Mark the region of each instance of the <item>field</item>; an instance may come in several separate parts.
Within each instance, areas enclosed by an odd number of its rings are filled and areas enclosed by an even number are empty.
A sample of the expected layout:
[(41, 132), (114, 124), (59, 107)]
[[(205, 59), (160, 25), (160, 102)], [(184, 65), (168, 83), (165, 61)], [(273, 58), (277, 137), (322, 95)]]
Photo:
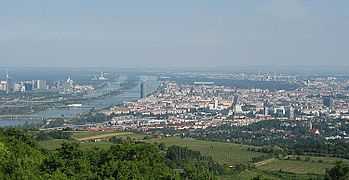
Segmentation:
[[(53, 139), (55, 140), (50, 140), (40, 141), (38, 145), (45, 149), (52, 151), (57, 149), (60, 148), (62, 143), (69, 140)], [(105, 149), (109, 148), (112, 144), (113, 143), (105, 142), (81, 142), (80, 145), (81, 148), (84, 149), (97, 147), (100, 148)]]
[(102, 135), (113, 133), (115, 132), (107, 131), (73, 131), (73, 133), (72, 137), (76, 139), (89, 137), (93, 136)]
[(115, 136), (122, 137), (128, 137), (128, 136), (132, 138), (141, 139), (145, 136), (144, 135), (132, 133), (133, 132), (126, 132), (108, 131), (84, 131), (78, 132), (80, 131), (75, 131), (72, 137), (75, 139), (82, 141), (95, 139), (106, 138)]
[[(144, 139), (144, 135), (127, 132), (128, 133), (120, 132), (112, 132), (74, 132), (73, 136), (73, 141), (80, 142), (80, 147), (84, 149), (97, 147), (105, 149), (110, 147), (113, 143), (102, 141), (93, 142), (93, 140), (107, 138), (115, 136), (123, 138), (130, 137), (130, 138), (151, 143), (163, 143), (167, 146), (176, 145), (186, 147), (193, 150), (198, 151), (205, 155), (210, 156), (216, 161), (227, 167), (239, 164), (251, 164), (252, 158), (267, 155), (263, 153), (248, 151), (247, 149), (251, 146), (230, 143), (207, 141), (199, 140), (188, 138), (171, 137)], [(220, 179), (250, 179), (258, 175), (262, 175), (262, 177), (269, 179), (306, 179), (310, 177), (315, 177), (318, 175), (323, 175), (327, 169), (332, 168), (337, 161), (342, 161), (349, 164), (349, 161), (337, 158), (325, 157), (295, 156), (289, 156), (288, 159), (281, 160), (279, 159), (269, 159), (255, 164), (256, 168), (244, 171), (238, 174), (232, 176), (220, 177)], [(69, 140), (63, 140), (53, 139), (55, 140), (40, 141), (40, 145), (44, 148), (50, 150), (54, 150), (60, 147), (63, 142)]]
[(126, 136), (126, 137), (131, 135), (134, 133), (126, 132), (109, 132), (111, 133), (104, 134), (94, 135), (86, 137), (76, 138), (77, 140), (82, 141), (88, 141), (100, 139), (109, 138), (116, 136), (121, 136), (119, 137)]
[[(259, 166), (257, 166), (258, 169), (266, 171), (280, 171), (293, 173), (300, 174), (314, 174), (321, 175), (325, 173), (326, 169), (329, 169), (333, 167), (336, 163), (336, 162), (341, 161), (346, 164), (349, 164), (349, 160), (337, 158), (329, 157), (321, 157), (303, 156), (289, 156), (289, 159), (282, 160), (274, 159), (269, 160), (268, 159), (266, 163), (261, 162)], [(296, 160), (297, 158), (297, 157), (301, 160)]]
[(330, 157), (320, 157), (306, 156), (289, 156), (289, 158), (295, 160), (293, 159), (297, 159), (295, 158), (298, 157), (302, 160), (306, 160), (304, 159), (309, 158), (309, 161), (321, 162), (330, 164), (334, 164), (339, 161), (341, 161), (346, 164), (349, 164), (349, 160), (345, 159)]
[[(174, 137), (168, 138), (156, 138), (145, 140), (146, 142), (153, 143), (164, 143), (168, 146), (173, 145), (185, 146), (193, 150), (199, 151), (205, 155), (210, 156), (215, 160), (220, 163), (229, 166), (233, 166), (239, 164), (243, 164), (251, 162), (252, 158), (265, 155), (262, 153), (247, 151), (248, 146), (229, 143), (216, 142), (196, 140), (187, 138), (185, 139)], [(136, 134), (132, 133), (114, 132), (75, 132), (72, 137), (78, 141), (85, 141), (110, 137), (115, 136), (124, 138), (129, 137), (139, 140), (143, 140), (144, 135)], [(54, 150), (60, 147), (60, 146), (65, 140), (54, 139), (54, 140), (41, 141), (40, 144), (43, 148), (50, 150)], [(81, 142), (81, 148), (98, 147), (109, 147), (113, 143), (105, 142)]]
[(264, 170), (267, 171), (281, 171), (299, 174), (324, 174), (326, 169), (333, 168), (334, 164), (325, 163), (311, 162), (302, 161), (288, 160), (280, 160), (274, 159), (276, 160), (270, 161), (270, 162), (258, 167), (258, 169)]
[[(115, 136), (123, 138), (130, 137), (136, 139), (143, 139), (144, 136), (140, 134), (136, 134), (129, 132), (125, 132), (105, 131), (84, 131), (80, 132), (74, 132), (70, 141), (74, 141), (81, 142), (80, 147), (84, 149), (89, 148), (97, 147), (102, 148), (106, 148), (110, 147), (113, 143), (100, 141), (96, 142), (89, 142), (87, 141), (92, 141), (96, 139), (100, 139), (107, 138)], [(63, 142), (68, 141), (68, 140), (57, 139), (54, 139), (50, 140), (40, 141), (39, 144), (42, 148), (49, 150), (55, 150), (60, 147)]]
[(198, 151), (205, 155), (210, 156), (215, 160), (221, 164), (229, 166), (233, 166), (238, 164), (251, 162), (252, 158), (264, 155), (266, 154), (255, 152), (247, 151), (248, 146), (229, 143), (218, 142), (206, 141), (192, 139), (186, 138), (185, 139), (174, 137), (168, 137), (170, 138), (152, 139), (146, 141), (153, 143), (155, 142), (160, 143), (164, 143), (168, 146), (173, 145), (184, 146), (190, 149)]
[(286, 179), (291, 180), (304, 180), (315, 179), (319, 179), (320, 176), (314, 175), (300, 174), (296, 174), (284, 172), (275, 172), (265, 171), (257, 169), (249, 169), (251, 170), (246, 170), (240, 173), (231, 175), (223, 176), (221, 176), (217, 179), (222, 180), (250, 180), (254, 178), (259, 177), (264, 180), (282, 180)]
[(55, 150), (59, 148), (63, 142), (67, 141), (68, 140), (56, 139), (52, 139), (54, 140), (49, 140), (39, 141), (39, 146), (45, 149), (50, 150)]
[[(263, 177), (267, 177), (267, 179), (282, 179), (288, 177), (294, 177), (297, 179), (306, 179), (310, 177), (309, 175), (323, 175), (327, 169), (332, 168), (338, 160), (349, 164), (349, 161), (337, 158), (325, 157), (321, 157), (299, 156), (301, 160), (294, 160), (297, 158), (290, 156), (290, 160), (269, 159), (263, 162), (257, 163), (256, 164), (257, 169), (245, 171), (239, 174), (240, 179), (248, 179), (254, 177), (259, 174), (263, 174)], [(187, 138), (169, 137), (170, 138), (152, 139), (146, 141), (148, 142), (155, 143), (164, 143), (167, 145), (175, 145), (188, 147), (190, 149), (199, 151), (205, 155), (211, 156), (214, 160), (224, 165), (231, 166), (239, 164), (244, 164), (251, 163), (252, 158), (264, 155), (266, 155), (262, 153), (246, 151), (249, 146), (229, 143), (206, 141), (191, 139)], [(232, 179), (232, 177), (227, 177), (226, 179)], [(308, 162), (304, 160), (308, 158)], [(225, 179), (223, 176), (222, 179)]]

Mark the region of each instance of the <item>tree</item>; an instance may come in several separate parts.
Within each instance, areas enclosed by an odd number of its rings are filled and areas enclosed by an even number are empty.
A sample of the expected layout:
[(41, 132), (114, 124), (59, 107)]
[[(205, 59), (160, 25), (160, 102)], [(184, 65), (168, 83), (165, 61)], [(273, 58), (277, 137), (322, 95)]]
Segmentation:
[(349, 179), (349, 167), (344, 165), (342, 162), (337, 162), (335, 166), (331, 169), (326, 171), (325, 180), (345, 180)]
[[(208, 157), (201, 155), (200, 152), (194, 151), (181, 147), (164, 148), (161, 151), (158, 145), (136, 142), (129, 138), (124, 142), (114, 145), (107, 149), (91, 148), (82, 149), (77, 142), (68, 139), (55, 151), (46, 151), (36, 145), (37, 141), (27, 132), (15, 129), (7, 130), (0, 129), (0, 179), (10, 180), (13, 179), (35, 179), (42, 180), (46, 179), (57, 180), (68, 180), (93, 179), (126, 180), (131, 179), (140, 180), (161, 179), (159, 180), (178, 179), (191, 179), (195, 180), (208, 179), (215, 179), (215, 175), (219, 175), (224, 172), (224, 168)], [(61, 137), (61, 134), (52, 133)]]
[(166, 147), (165, 143), (161, 142), (158, 146), (160, 150), (164, 151), (165, 149), (166, 151)]

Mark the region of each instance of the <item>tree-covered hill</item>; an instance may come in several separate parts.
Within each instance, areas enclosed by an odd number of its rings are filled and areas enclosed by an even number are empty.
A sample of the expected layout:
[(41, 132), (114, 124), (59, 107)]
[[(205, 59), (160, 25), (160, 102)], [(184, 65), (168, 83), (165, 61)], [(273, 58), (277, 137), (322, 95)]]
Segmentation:
[(120, 180), (135, 179), (216, 179), (215, 176), (225, 173), (223, 167), (218, 164), (208, 157), (203, 156), (198, 152), (190, 150), (186, 148), (174, 146), (166, 148), (157, 146), (152, 144), (132, 142), (123, 143), (111, 146), (109, 149), (85, 149), (79, 148), (79, 144), (73, 141), (68, 141), (55, 151), (48, 151), (41, 148), (37, 145), (37, 141), (32, 137), (31, 133), (18, 129), (0, 129), (0, 175), (1, 179), (51, 179), (56, 180), (73, 179), (77, 179), (81, 180), (86, 179), (107, 179), (111, 180), (116, 179)]

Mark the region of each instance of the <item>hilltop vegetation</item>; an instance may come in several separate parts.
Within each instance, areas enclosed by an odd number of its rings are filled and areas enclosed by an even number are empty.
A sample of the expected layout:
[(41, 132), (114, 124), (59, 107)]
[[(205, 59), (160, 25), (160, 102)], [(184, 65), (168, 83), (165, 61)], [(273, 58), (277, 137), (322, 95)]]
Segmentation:
[(204, 155), (211, 156), (216, 161), (226, 167), (231, 167), (233, 174), (229, 175), (221, 176), (221, 179), (251, 179), (255, 178), (279, 180), (284, 179), (302, 179), (306, 180), (313, 179), (322, 179), (326, 173), (327, 170), (335, 167), (337, 162), (342, 161), (345, 165), (349, 164), (349, 161), (344, 159), (329, 157), (320, 157), (292, 155), (279, 156), (274, 153), (284, 153), (276, 148), (243, 145), (231, 143), (199, 140), (191, 138), (167, 137), (162, 138), (155, 138), (146, 140), (147, 142), (158, 143), (163, 143), (168, 146), (175, 145), (173, 144), (199, 151)]
[(127, 143), (115, 144), (106, 149), (95, 148), (91, 149), (81, 149), (79, 143), (72, 140), (66, 140), (57, 150), (49, 151), (42, 149), (32, 135), (23, 130), (13, 129), (0, 129), (0, 175), (1, 179), (52, 179), (56, 180), (73, 179), (154, 179), (216, 179), (216, 175), (224, 174), (224, 168), (210, 158), (202, 155), (200, 152), (194, 151), (178, 146), (172, 146), (161, 150), (157, 145), (128, 141)]
[[(325, 131), (323, 126), (320, 130), (324, 135), (317, 135), (313, 133), (305, 126), (304, 122), (300, 121), (299, 122), (289, 121), (270, 120), (268, 121), (262, 121), (246, 126), (240, 127), (236, 126), (224, 125), (216, 127), (185, 132), (176, 132), (171, 134), (180, 134), (185, 137), (198, 138), (196, 139), (219, 141), (224, 142), (228, 141), (240, 144), (246, 144), (256, 146), (277, 146), (282, 151), (281, 154), (307, 155), (316, 156), (328, 156), (340, 158), (349, 159), (349, 144), (346, 139), (326, 140), (325, 135), (330, 135), (332, 131), (328, 130)], [(332, 129), (333, 133), (340, 130)], [(162, 130), (165, 134), (165, 130)]]
[(266, 155), (268, 155), (264, 153), (260, 152), (247, 151), (250, 146), (241, 145), (230, 143), (215, 142), (209, 141), (197, 140), (189, 138), (185, 138), (169, 137), (170, 138), (152, 139), (147, 140), (147, 142), (158, 143), (163, 143), (167, 145), (167, 146), (176, 145), (180, 146), (187, 147), (196, 151), (200, 151), (202, 154), (213, 157), (216, 161), (224, 165), (229, 166), (234, 166), (240, 164), (245, 164), (252, 161), (252, 159)]
[(347, 161), (338, 165), (337, 161), (344, 160), (338, 158), (301, 156), (297, 155), (280, 157), (273, 156), (273, 151), (267, 148), (228, 143), (198, 140), (189, 138), (167, 137), (152, 137), (140, 134), (114, 132), (84, 132), (62, 131), (27, 131), (16, 129), (0, 129), (0, 179), (187, 179), (243, 179), (270, 179), (274, 180), (287, 179), (302, 179), (306, 180), (313, 179), (343, 179), (347, 178), (349, 170)]

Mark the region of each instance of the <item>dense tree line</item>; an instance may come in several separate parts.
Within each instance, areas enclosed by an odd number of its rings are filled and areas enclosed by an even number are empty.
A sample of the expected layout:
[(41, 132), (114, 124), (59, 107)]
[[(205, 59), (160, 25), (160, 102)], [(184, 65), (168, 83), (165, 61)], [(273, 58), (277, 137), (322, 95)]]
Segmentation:
[[(49, 151), (42, 149), (38, 146), (34, 136), (23, 130), (15, 129), (0, 129), (0, 175), (1, 179), (49, 179), (57, 180), (72, 179), (104, 179), (116, 179), (120, 180), (135, 179), (215, 179), (215, 176), (224, 173), (224, 169), (210, 158), (203, 156), (198, 152), (176, 146), (161, 149), (157, 145), (128, 141), (124, 143), (116, 144), (107, 149), (97, 149), (99, 148), (84, 149), (80, 148), (78, 143), (71, 141), (64, 143), (60, 148), (55, 151)], [(37, 138), (46, 134), (53, 137), (66, 137), (57, 132), (34, 134)]]
[(193, 78), (187, 77), (171, 77), (167, 80), (171, 80), (175, 81), (180, 84), (192, 84), (195, 82), (213, 82), (216, 84), (214, 85), (229, 87), (235, 87), (241, 89), (266, 89), (274, 91), (279, 90), (294, 90), (300, 87), (300, 85), (298, 84), (285, 81), (271, 81), (249, 80), (245, 80), (216, 78), (194, 77)]
[(176, 146), (173, 146), (169, 147), (166, 154), (166, 158), (171, 168), (176, 169), (181, 169), (185, 170), (185, 175), (191, 179), (199, 179), (197, 180), (206, 179), (210, 179), (216, 175), (224, 174), (224, 168), (220, 165), (217, 163), (213, 161), (211, 157), (203, 156), (197, 151), (193, 151), (185, 147)]
[[(262, 147), (262, 149), (255, 149), (255, 151), (266, 152), (268, 153), (267, 149), (271, 150), (271, 148), (277, 146), (279, 152), (269, 151), (270, 153), (279, 154), (315, 155), (318, 156), (331, 156), (349, 159), (349, 143), (347, 143), (345, 139), (327, 140), (322, 136), (311, 133), (304, 122), (291, 122), (275, 120), (271, 120), (269, 121), (264, 121), (241, 127), (226, 125), (200, 130), (182, 132), (181, 135), (186, 137), (190, 137), (204, 140), (223, 141), (227, 141), (242, 144), (252, 145)], [(171, 130), (160, 130), (164, 133), (173, 134)], [(178, 134), (178, 132), (173, 132)]]
[(72, 135), (72, 132), (67, 131), (53, 130), (50, 130), (46, 131), (39, 131), (36, 133), (35, 133), (34, 137), (35, 139), (40, 141), (41, 140), (59, 139), (70, 139)]
[(111, 120), (111, 117), (103, 113), (95, 112), (91, 111), (86, 114), (82, 115), (78, 118), (77, 118), (72, 121), (76, 124), (80, 124), (97, 123), (103, 123)]
[(325, 180), (345, 180), (349, 179), (349, 167), (340, 162), (338, 162), (335, 167), (326, 171)]

